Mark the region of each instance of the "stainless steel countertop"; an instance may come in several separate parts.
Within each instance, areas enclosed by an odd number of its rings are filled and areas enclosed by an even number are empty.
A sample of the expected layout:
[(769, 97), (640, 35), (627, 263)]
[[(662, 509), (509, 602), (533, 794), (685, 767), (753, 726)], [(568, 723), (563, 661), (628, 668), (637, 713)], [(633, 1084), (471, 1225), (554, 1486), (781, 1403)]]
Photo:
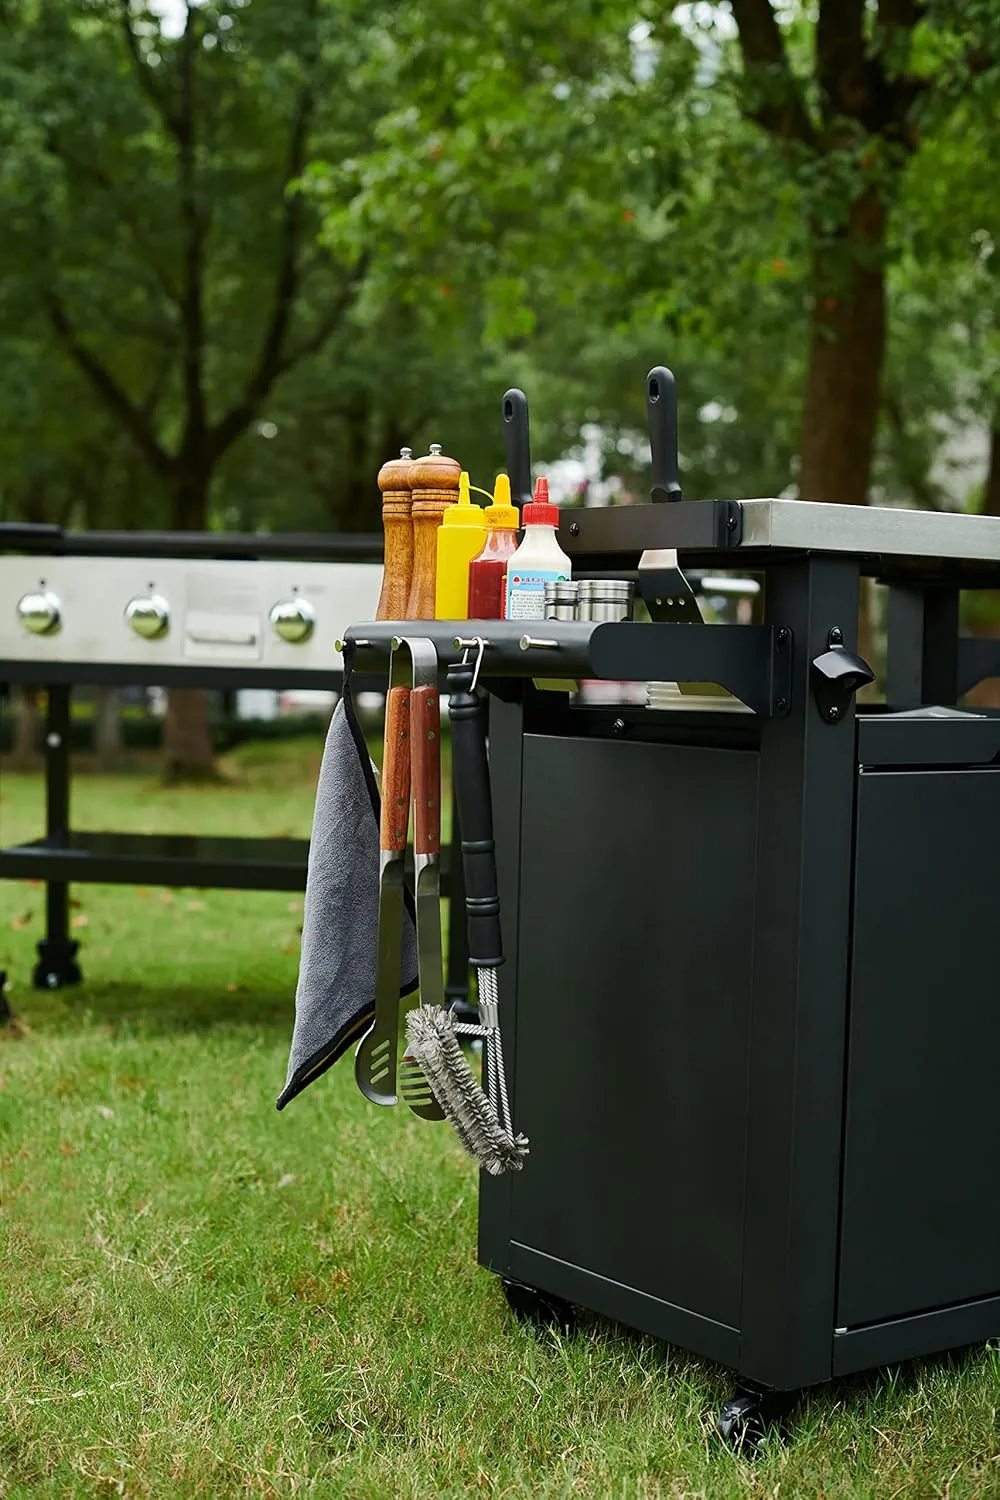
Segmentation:
[(741, 544), (733, 550), (735, 555), (747, 550), (794, 550), (990, 562), (1000, 562), (1000, 518), (884, 507), (837, 505), (786, 499), (757, 499), (742, 501), (743, 530)]

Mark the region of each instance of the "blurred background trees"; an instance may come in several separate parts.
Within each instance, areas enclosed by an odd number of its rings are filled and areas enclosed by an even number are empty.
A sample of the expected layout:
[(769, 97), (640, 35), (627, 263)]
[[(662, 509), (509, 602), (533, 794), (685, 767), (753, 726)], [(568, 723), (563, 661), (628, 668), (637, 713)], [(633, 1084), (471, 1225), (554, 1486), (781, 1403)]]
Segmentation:
[(775, 495), (1000, 511), (997, 156), (1000, 143), (1000, 7), (992, 0), (737, 0), (676, 5), (652, 0), (492, 0), (475, 7), (446, 0), (0, 0), (0, 515), (93, 527), (377, 529), (377, 467), (401, 445), (440, 441), (487, 485), (502, 458), (497, 410), (503, 388), (521, 382), (531, 397), (534, 459), (545, 464), (586, 452), (591, 494), (627, 500), (644, 488), (643, 373), (655, 361), (678, 372), (685, 490), (689, 495)]

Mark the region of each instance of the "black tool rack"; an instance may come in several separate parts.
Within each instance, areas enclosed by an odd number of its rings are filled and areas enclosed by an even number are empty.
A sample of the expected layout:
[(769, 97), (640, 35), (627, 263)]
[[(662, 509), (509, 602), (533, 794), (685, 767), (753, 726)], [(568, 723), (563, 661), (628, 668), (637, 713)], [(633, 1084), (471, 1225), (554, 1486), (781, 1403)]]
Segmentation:
[[(144, 834), (79, 830), (71, 827), (70, 703), (73, 684), (172, 685), (209, 688), (322, 686), (340, 690), (343, 673), (334, 667), (322, 674), (311, 668), (187, 664), (170, 666), (86, 661), (74, 655), (72, 638), (67, 638), (65, 658), (42, 663), (29, 657), (0, 660), (0, 683), (28, 682), (46, 687), (47, 713), (44, 729), (45, 833), (33, 841), (0, 848), (0, 879), (45, 881), (46, 888), (45, 936), (40, 940), (32, 979), (36, 988), (55, 989), (81, 982), (77, 943), (69, 934), (69, 883), (102, 883), (286, 891), (305, 890), (309, 839)], [(382, 561), (383, 540), (380, 535), (173, 533), (151, 532), (65, 532), (56, 526), (0, 525), (0, 550), (53, 557), (94, 558), (124, 557), (212, 560)], [(467, 966), (463, 925), (456, 922), (449, 952), (448, 995), (454, 1002), (468, 999)], [(442, 861), (445, 890), (457, 879), (455, 893), (462, 900), (460, 860), (454, 866), (447, 850)], [(358, 673), (353, 679), (355, 692), (383, 684)], [(5, 975), (0, 971), (0, 1019), (9, 1012), (3, 993)]]
[[(681, 564), (761, 574), (764, 623), (755, 626), (505, 623), (426, 626), (446, 664), (459, 637), (485, 636), (480, 678), (490, 693), (491, 759), (506, 961), (500, 973), (501, 1014), (515, 1121), (532, 1143), (523, 1173), (481, 1181), (479, 1259), (503, 1278), (512, 1307), (543, 1319), (581, 1305), (732, 1367), (741, 1383), (719, 1422), (729, 1438), (746, 1437), (791, 1393), (847, 1373), (1000, 1335), (1000, 1206), (992, 1190), (998, 1139), (994, 1101), (1000, 1059), (990, 842), (1000, 823), (1000, 715), (957, 710), (958, 697), (981, 677), (1000, 673), (1000, 643), (958, 637), (960, 590), (1000, 587), (1000, 520), (771, 501), (646, 506), (564, 513), (559, 536), (578, 573), (630, 576), (655, 593), (656, 571), (637, 567), (642, 550), (678, 548)], [(753, 714), (584, 706), (535, 682), (599, 678), (716, 681), (754, 708)], [(867, 574), (889, 584), (887, 703), (860, 709), (856, 692), (872, 675), (855, 653), (860, 581)], [(415, 626), (354, 627), (358, 665), (383, 669), (388, 637)]]

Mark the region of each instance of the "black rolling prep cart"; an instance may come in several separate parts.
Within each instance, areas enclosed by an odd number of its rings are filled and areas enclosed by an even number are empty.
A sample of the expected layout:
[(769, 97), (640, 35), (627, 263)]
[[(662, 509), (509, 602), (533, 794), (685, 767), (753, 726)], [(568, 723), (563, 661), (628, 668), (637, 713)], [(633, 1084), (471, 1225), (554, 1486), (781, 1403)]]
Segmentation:
[[(975, 681), (1000, 672), (1000, 642), (958, 637), (960, 590), (1000, 587), (1000, 519), (756, 500), (565, 512), (559, 534), (579, 576), (634, 577), (651, 598), (659, 575), (636, 568), (641, 554), (675, 547), (682, 566), (757, 573), (764, 583), (761, 624), (535, 623), (430, 624), (443, 664), (456, 658), (456, 630), (486, 637), (480, 678), (490, 691), (491, 756), (506, 962), (500, 973), (501, 1013), (515, 1121), (532, 1143), (522, 1174), (481, 1180), (479, 1254), (519, 1307), (577, 1304), (732, 1367), (741, 1383), (722, 1420), (730, 1431), (759, 1417), (764, 1395), (1000, 1335), (1000, 1207), (994, 1190), (1000, 1038), (991, 847), (1000, 823), (1000, 715), (954, 707)], [(577, 706), (569, 692), (540, 691), (534, 683), (586, 678), (720, 683), (753, 712)], [(855, 652), (860, 582), (866, 574), (888, 584), (887, 703), (860, 709), (856, 693), (872, 676)], [(358, 666), (382, 663), (390, 636), (415, 627), (357, 625)]]

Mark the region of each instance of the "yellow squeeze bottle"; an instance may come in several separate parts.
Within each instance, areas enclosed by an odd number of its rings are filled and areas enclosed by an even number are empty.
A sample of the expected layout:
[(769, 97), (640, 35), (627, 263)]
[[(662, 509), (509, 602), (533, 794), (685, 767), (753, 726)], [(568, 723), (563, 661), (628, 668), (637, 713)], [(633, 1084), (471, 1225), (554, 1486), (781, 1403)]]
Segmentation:
[(462, 620), (468, 618), (468, 587), (469, 565), (482, 549), (486, 532), (484, 509), (471, 501), (469, 474), (463, 470), (460, 475), (458, 501), (446, 507), (437, 535), (435, 619)]

